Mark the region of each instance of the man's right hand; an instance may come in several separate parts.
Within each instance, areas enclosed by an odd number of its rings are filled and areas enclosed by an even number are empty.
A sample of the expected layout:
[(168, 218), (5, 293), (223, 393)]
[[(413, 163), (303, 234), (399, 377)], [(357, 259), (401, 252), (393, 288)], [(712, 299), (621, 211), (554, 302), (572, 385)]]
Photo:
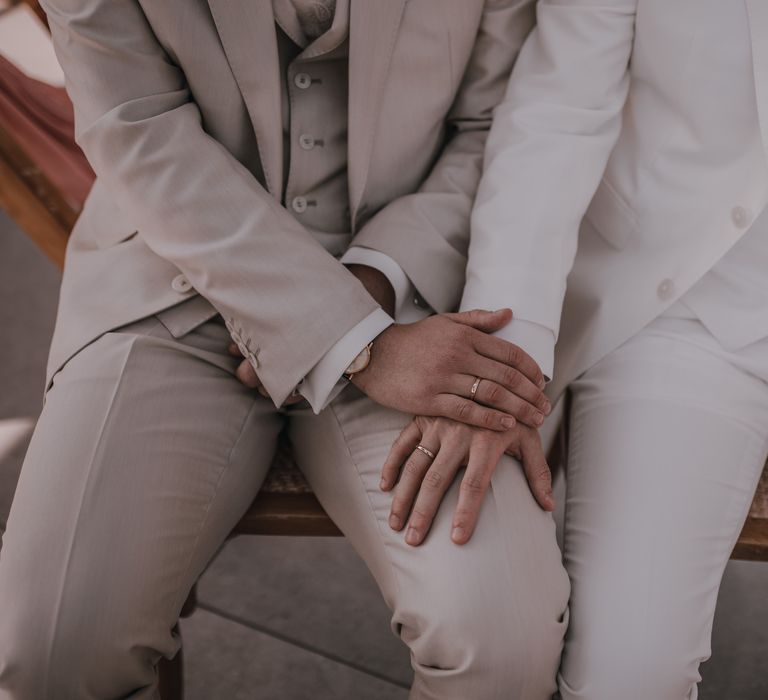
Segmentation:
[[(372, 399), (381, 404), (413, 415), (440, 416), (478, 427), (500, 431), (510, 430), (517, 421), (534, 428), (539, 428), (552, 408), (542, 390), (544, 383), (543, 375), (535, 361), (517, 346), (489, 334), (505, 326), (513, 317), (509, 308), (493, 312), (479, 310), (433, 316), (413, 324), (392, 325), (374, 340), (371, 360), (367, 368), (353, 376), (352, 382)], [(473, 401), (471, 395), (476, 379), (480, 379)]]

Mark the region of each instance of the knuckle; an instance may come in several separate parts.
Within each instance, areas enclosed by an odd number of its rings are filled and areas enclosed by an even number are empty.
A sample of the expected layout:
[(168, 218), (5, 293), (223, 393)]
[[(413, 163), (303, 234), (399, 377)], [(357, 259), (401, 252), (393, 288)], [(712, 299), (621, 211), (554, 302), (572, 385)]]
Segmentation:
[(411, 515), (411, 524), (417, 527), (423, 527), (431, 521), (432, 515), (430, 510), (422, 506), (415, 506)]
[(480, 422), (482, 426), (489, 429), (496, 425), (497, 421), (497, 415), (490, 411), (482, 411), (480, 414)]
[(471, 407), (469, 403), (462, 400), (457, 400), (455, 407), (455, 414), (458, 419), (463, 420), (467, 419), (470, 411)]
[(459, 527), (465, 527), (471, 522), (472, 516), (472, 512), (465, 507), (461, 507), (456, 510), (453, 520), (453, 525)]
[(495, 383), (491, 383), (486, 392), (487, 400), (491, 403), (495, 404), (499, 403), (502, 399), (502, 389), (499, 385)]
[(426, 488), (435, 490), (439, 488), (444, 482), (444, 478), (442, 474), (434, 470), (429, 470), (425, 476), (423, 483)]
[(415, 477), (419, 477), (421, 474), (421, 469), (418, 465), (413, 458), (409, 458), (406, 462), (404, 466), (404, 471), (409, 475)]
[(475, 496), (481, 493), (485, 487), (485, 479), (479, 476), (473, 475), (467, 475), (462, 482), (461, 488), (467, 493)]
[(519, 386), (520, 377), (519, 373), (514, 369), (508, 366), (504, 371), (504, 377), (503, 375), (504, 384), (511, 389), (515, 389)]
[(521, 357), (521, 351), (516, 345), (510, 344), (507, 349), (507, 363), (511, 365), (516, 365), (520, 363)]

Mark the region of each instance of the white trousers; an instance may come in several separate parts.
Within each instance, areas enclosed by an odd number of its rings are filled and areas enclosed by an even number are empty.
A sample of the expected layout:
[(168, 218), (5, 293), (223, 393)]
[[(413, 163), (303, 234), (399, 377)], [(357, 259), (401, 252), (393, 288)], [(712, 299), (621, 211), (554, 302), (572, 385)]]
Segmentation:
[(572, 385), (566, 507), (565, 560), (572, 583), (571, 616), (559, 685), (563, 700), (695, 700), (701, 662), (709, 658), (712, 623), (722, 574), (745, 519), (768, 452), (768, 340), (762, 340), (736, 352), (727, 352), (697, 320), (662, 316), (587, 372)]
[(18, 484), (0, 554), (0, 700), (78, 700), (157, 699), (155, 662), (176, 652), (180, 641), (171, 633), (187, 593), (257, 493), (271, 461), (279, 430), (288, 430), (297, 460), (323, 505), (370, 568), (392, 612), (392, 628), (410, 648), (415, 677), (411, 698), (421, 700), (547, 700), (554, 691), (564, 632), (569, 586), (554, 535), (554, 521), (534, 503), (519, 465), (507, 458), (497, 469), (472, 542), (462, 547), (450, 543), (450, 526), (458, 489), (454, 484), (424, 546), (411, 548), (386, 523), (392, 496), (379, 491), (380, 468), (393, 441), (410, 418), (376, 405), (351, 386), (318, 417), (304, 408), (280, 412), (233, 376), (238, 361), (227, 355), (228, 331), (214, 320), (177, 339), (156, 318), (150, 318), (97, 340), (74, 357), (55, 378), (33, 437)]

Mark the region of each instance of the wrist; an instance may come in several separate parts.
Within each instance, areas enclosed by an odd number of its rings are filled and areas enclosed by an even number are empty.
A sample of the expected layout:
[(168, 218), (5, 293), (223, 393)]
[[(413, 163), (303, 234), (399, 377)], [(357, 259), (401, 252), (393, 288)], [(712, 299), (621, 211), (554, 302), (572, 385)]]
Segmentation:
[(394, 289), (391, 283), (384, 273), (377, 269), (366, 265), (355, 264), (351, 264), (346, 267), (363, 285), (366, 290), (381, 307), (385, 312), (394, 318), (396, 298)]

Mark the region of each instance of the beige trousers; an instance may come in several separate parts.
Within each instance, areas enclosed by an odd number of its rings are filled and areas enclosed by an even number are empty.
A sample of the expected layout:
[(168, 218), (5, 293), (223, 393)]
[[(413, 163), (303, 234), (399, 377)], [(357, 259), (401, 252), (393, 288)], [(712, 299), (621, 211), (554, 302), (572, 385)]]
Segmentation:
[(320, 500), (373, 573), (392, 612), (392, 628), (410, 648), (415, 677), (411, 698), (437, 700), (544, 700), (554, 693), (565, 623), (569, 585), (555, 541), (553, 520), (535, 505), (518, 465), (509, 459), (498, 467), (473, 540), (462, 548), (449, 542), (450, 521), (458, 490), (454, 485), (425, 545), (412, 549), (386, 525), (391, 496), (378, 491), (379, 471), (391, 443), (408, 419), (405, 415), (378, 406), (350, 387), (318, 417), (303, 409), (280, 411), (234, 378), (235, 360), (227, 355), (228, 332), (216, 319), (177, 339), (155, 317), (105, 335), (79, 353), (60, 371), (48, 396), (22, 470), (0, 556), (0, 699), (5, 700), (104, 700), (157, 698), (155, 665), (160, 658), (174, 656), (180, 641), (171, 633), (186, 595), (256, 494), (270, 464), (279, 430), (288, 428), (297, 460)]

